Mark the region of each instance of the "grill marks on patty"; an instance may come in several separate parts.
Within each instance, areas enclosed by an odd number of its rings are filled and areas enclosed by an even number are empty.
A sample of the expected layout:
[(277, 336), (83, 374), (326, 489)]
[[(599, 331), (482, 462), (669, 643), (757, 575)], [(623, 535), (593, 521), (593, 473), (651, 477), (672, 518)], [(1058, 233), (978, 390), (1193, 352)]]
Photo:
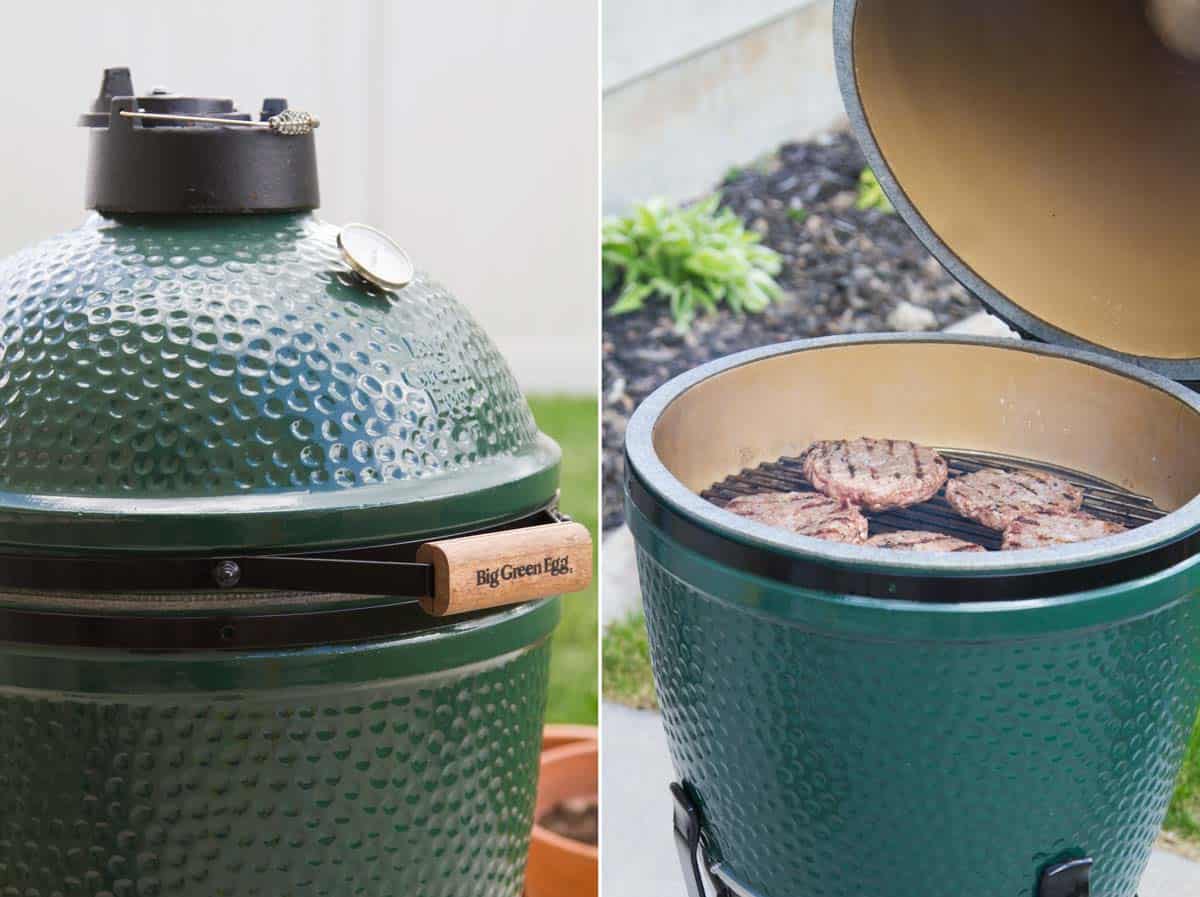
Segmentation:
[(937, 452), (909, 441), (860, 437), (853, 440), (815, 441), (806, 452), (803, 461), (803, 473), (817, 491), (832, 498), (845, 501), (869, 511), (876, 512), (908, 507), (929, 500), (942, 488), (948, 476), (948, 464)]
[(728, 511), (764, 524), (819, 539), (900, 551), (967, 553), (987, 552), (985, 546), (938, 531), (902, 530), (869, 535), (869, 522), (864, 513), (906, 508), (932, 499), (944, 484), (946, 501), (956, 513), (1002, 533), (1002, 550), (1028, 549), (1090, 540), (1125, 532), (1127, 527), (1081, 511), (1084, 490), (1055, 475), (1043, 471), (985, 468), (948, 480), (948, 463), (934, 450), (908, 441), (864, 438), (812, 442), (801, 460), (803, 473), (816, 492), (765, 492), (734, 497), (725, 506)]
[(1066, 513), (1078, 511), (1083, 501), (1083, 490), (1051, 474), (1038, 471), (1008, 471), (992, 468), (986, 468), (951, 480), (946, 486), (945, 499), (955, 511), (992, 529), (1004, 530), (1021, 515), (1047, 512)]
[(1044, 512), (1019, 515), (1004, 532), (1002, 540), (1002, 550), (1030, 549), (1097, 539), (1125, 532), (1126, 528), (1120, 524), (1098, 518), (1085, 512), (1074, 511), (1070, 512)]
[(865, 544), (872, 547), (897, 550), (924, 552), (986, 552), (986, 548), (978, 544), (941, 533), (911, 530), (904, 530), (887, 533), (883, 533), (870, 537)]
[(868, 533), (868, 521), (857, 508), (816, 493), (800, 492), (768, 492), (734, 498), (725, 506), (729, 511), (767, 525), (783, 528), (799, 534), (830, 541), (854, 544), (861, 544), (866, 541)]

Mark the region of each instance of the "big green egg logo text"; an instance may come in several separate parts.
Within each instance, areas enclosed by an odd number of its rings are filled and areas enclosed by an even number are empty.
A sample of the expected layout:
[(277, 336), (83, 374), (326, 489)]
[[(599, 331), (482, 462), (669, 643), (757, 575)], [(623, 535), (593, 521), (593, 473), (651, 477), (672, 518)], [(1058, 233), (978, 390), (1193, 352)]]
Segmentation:
[(496, 567), (476, 569), (476, 586), (496, 589), (503, 583), (545, 575), (553, 577), (566, 575), (572, 572), (568, 556), (547, 557), (539, 562), (524, 564), (504, 564)]

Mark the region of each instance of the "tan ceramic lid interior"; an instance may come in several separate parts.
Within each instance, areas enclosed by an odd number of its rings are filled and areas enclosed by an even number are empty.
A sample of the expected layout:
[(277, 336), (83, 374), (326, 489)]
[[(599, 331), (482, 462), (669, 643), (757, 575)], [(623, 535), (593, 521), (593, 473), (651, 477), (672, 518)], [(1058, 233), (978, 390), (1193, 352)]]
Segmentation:
[(1139, 3), (1104, 0), (977, 2), (973, 0), (871, 0), (858, 3), (853, 33), (855, 72), (866, 117), (886, 162), (917, 211), (957, 257), (1007, 299), (1052, 326), (1091, 343), (1131, 355), (1164, 359), (1200, 359), (1200, 253), (1196, 246), (1200, 211), (1200, 66), (1168, 51), (1149, 27)]

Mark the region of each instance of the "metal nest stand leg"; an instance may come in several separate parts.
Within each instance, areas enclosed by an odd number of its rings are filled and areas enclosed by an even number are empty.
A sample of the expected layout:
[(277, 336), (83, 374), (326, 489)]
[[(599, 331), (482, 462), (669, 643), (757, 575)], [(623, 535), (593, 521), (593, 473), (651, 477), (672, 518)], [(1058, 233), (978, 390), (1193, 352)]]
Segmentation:
[[(688, 897), (707, 897), (701, 839), (701, 818), (697, 807), (681, 783), (671, 783), (670, 790), (674, 801), (673, 814), (673, 830)], [(735, 897), (734, 893), (718, 879), (712, 879), (717, 897)]]
[[(699, 809), (682, 783), (671, 783), (670, 790), (673, 800), (673, 830), (688, 897), (708, 897), (706, 879), (711, 881), (717, 897), (737, 897), (736, 891), (731, 890), (718, 876), (705, 874), (708, 869), (704, 856), (701, 840), (702, 823)], [(1090, 883), (1093, 859), (1084, 857), (1061, 862), (1048, 866), (1041, 872), (1036, 897), (1090, 897), (1091, 891)]]
[(1039, 884), (1038, 897), (1091, 897), (1090, 881), (1093, 862), (1092, 858), (1080, 858), (1052, 865), (1043, 870)]

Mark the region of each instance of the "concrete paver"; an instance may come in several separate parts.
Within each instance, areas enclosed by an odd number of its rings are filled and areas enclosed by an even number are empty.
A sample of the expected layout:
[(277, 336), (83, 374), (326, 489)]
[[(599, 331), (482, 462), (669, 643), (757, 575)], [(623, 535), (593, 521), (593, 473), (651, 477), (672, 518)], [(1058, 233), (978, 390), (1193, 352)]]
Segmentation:
[(635, 542), (627, 526), (622, 525), (605, 534), (602, 541), (601, 602), (601, 619), (603, 627), (626, 617), (631, 613), (640, 609), (642, 605), (641, 593), (636, 564)]

